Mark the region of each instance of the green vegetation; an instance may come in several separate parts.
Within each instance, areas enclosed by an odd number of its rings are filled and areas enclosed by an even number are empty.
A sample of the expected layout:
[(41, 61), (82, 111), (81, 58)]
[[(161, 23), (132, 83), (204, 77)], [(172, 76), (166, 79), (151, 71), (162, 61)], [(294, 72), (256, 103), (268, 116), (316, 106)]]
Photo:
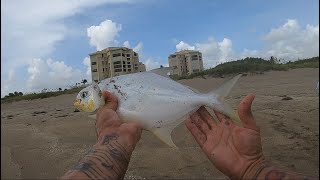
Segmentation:
[[(87, 79), (83, 79), (82, 81), (81, 79), (81, 83), (76, 83), (76, 86), (72, 86), (70, 89), (66, 89), (62, 90), (62, 88), (58, 88), (57, 91), (46, 92), (48, 91), (46, 90), (48, 89), (44, 88), (41, 93), (32, 93), (23, 95), (23, 93), (22, 92), (18, 92), (10, 93), (6, 96), (3, 98), (1, 98), (1, 103), (6, 103), (15, 101), (26, 100), (41, 99), (45, 98), (58, 96), (64, 94), (69, 94), (76, 93), (80, 91), (84, 88), (86, 83), (88, 82)], [(77, 86), (81, 84), (82, 82), (83, 86), (79, 87)]]
[(264, 72), (273, 70), (276, 71), (286, 71), (290, 69), (299, 68), (319, 68), (319, 57), (315, 57), (296, 61), (293, 62), (281, 63), (281, 61), (274, 57), (271, 57), (270, 60), (265, 60), (260, 58), (246, 57), (248, 58), (232, 61), (217, 65), (216, 67), (205, 70), (201, 72), (196, 73), (186, 76), (180, 76), (174, 75), (170, 77), (175, 80), (187, 79), (191, 79), (195, 77), (204, 77), (204, 75), (207, 75), (215, 77), (222, 77), (225, 75), (231, 74), (248, 73), (252, 73), (261, 74)]
[(12, 97), (12, 93), (9, 93), (9, 95), (4, 97), (5, 98), (1, 98), (1, 103), (7, 103), (15, 101), (26, 100), (41, 99), (45, 98), (58, 96), (64, 94), (68, 94), (77, 93), (85, 87), (75, 87), (70, 89), (65, 89), (63, 92), (61, 88), (59, 88), (59, 91), (49, 92), (34, 93), (22, 95), (13, 95)]

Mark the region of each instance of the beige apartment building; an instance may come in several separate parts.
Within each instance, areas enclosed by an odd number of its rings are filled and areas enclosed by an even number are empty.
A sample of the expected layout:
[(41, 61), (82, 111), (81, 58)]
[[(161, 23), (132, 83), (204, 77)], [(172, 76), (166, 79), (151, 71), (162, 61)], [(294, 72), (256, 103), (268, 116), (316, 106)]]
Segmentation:
[(198, 51), (192, 50), (183, 50), (172, 54), (170, 54), (168, 58), (169, 63), (169, 67), (172, 67), (173, 69), (173, 74), (181, 76), (184, 75), (189, 75), (193, 73), (203, 71), (203, 66), (202, 53)]
[(131, 49), (124, 47), (111, 47), (95, 52), (96, 53), (89, 54), (90, 58), (92, 75), (92, 81), (98, 82), (102, 80), (107, 78), (126, 74), (146, 71), (145, 65), (140, 62), (139, 61), (138, 53), (135, 52)]

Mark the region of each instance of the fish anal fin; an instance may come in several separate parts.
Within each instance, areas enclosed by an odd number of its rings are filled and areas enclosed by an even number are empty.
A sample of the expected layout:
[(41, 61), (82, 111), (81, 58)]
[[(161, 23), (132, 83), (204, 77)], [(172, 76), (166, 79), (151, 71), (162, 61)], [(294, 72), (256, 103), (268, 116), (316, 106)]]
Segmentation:
[(165, 128), (157, 128), (152, 130), (153, 133), (162, 141), (166, 144), (173, 148), (178, 149), (178, 148), (174, 143), (172, 140), (171, 135), (171, 133), (173, 129), (171, 128), (167, 128), (163, 127)]
[(89, 118), (96, 119), (96, 114), (91, 114), (93, 115), (88, 115)]

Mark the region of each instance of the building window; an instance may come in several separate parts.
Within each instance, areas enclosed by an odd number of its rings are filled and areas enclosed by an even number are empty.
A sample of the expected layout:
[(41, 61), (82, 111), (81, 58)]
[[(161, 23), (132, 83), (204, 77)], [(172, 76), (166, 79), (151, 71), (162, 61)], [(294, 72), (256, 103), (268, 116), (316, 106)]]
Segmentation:
[(97, 72), (97, 69), (93, 69), (92, 72)]
[(121, 68), (123, 66), (119, 65), (114, 65), (114, 68)]
[(129, 62), (127, 62), (127, 64), (132, 64)]
[(103, 73), (105, 69), (103, 67)]
[(169, 57), (174, 58), (176, 57), (176, 55), (172, 55)]
[(137, 53), (134, 52), (134, 56), (137, 56)]
[(135, 70), (138, 70), (138, 67), (135, 67)]
[(131, 68), (131, 65), (128, 65), (128, 68)]
[(123, 61), (123, 64), (125, 64), (125, 61)]
[(121, 53), (116, 53), (118, 54), (113, 54), (113, 57), (117, 57), (121, 56)]
[(93, 80), (97, 83), (99, 81), (97, 80)]
[(124, 68), (127, 66), (123, 65), (123, 69)]
[(199, 69), (194, 69), (193, 72), (199, 72)]
[(92, 62), (91, 65), (96, 65), (96, 62)]
[(125, 57), (125, 54), (123, 53), (122, 52), (122, 56)]
[(103, 57), (104, 57), (103, 53), (102, 56)]
[(121, 61), (117, 61), (113, 63), (114, 65), (117, 64), (121, 64)]
[(122, 69), (115, 69), (115, 72), (122, 72)]
[(126, 72), (126, 69), (123, 69), (124, 72)]
[(130, 58), (127, 58), (127, 60), (130, 60)]
[(135, 66), (138, 66), (138, 64), (135, 64)]
[(197, 60), (198, 60), (198, 55), (192, 55), (192, 61)]
[(130, 57), (130, 54), (128, 54), (125, 56)]
[(128, 72), (131, 72), (131, 69), (128, 69)]

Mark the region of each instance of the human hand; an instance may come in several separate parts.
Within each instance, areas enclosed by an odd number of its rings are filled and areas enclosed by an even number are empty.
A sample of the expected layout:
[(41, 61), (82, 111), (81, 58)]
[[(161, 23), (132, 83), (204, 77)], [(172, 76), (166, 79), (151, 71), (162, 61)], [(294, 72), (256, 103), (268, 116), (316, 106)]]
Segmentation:
[(238, 109), (238, 113), (242, 122), (243, 128), (235, 124), (227, 117), (220, 113), (215, 111), (218, 121), (216, 122), (206, 109), (202, 107), (190, 117), (190, 119), (186, 121), (186, 125), (206, 155), (216, 168), (232, 179), (242, 179), (246, 173), (257, 166), (260, 166), (264, 159), (261, 142), (260, 131), (259, 127), (257, 126), (251, 111), (251, 106), (255, 96), (253, 95), (248, 95), (240, 102)]
[(102, 94), (106, 101), (104, 106), (98, 109), (97, 114), (96, 126), (96, 130), (98, 142), (104, 143), (102, 142), (106, 140), (106, 135), (110, 138), (108, 139), (116, 138), (113, 136), (122, 136), (120, 144), (121, 143), (125, 144), (130, 150), (134, 150), (133, 149), (138, 141), (139, 141), (141, 137), (142, 129), (137, 123), (129, 122), (131, 123), (126, 123), (122, 121), (121, 120), (116, 112), (116, 111), (118, 107), (118, 101), (117, 97), (109, 92), (106, 91)]

